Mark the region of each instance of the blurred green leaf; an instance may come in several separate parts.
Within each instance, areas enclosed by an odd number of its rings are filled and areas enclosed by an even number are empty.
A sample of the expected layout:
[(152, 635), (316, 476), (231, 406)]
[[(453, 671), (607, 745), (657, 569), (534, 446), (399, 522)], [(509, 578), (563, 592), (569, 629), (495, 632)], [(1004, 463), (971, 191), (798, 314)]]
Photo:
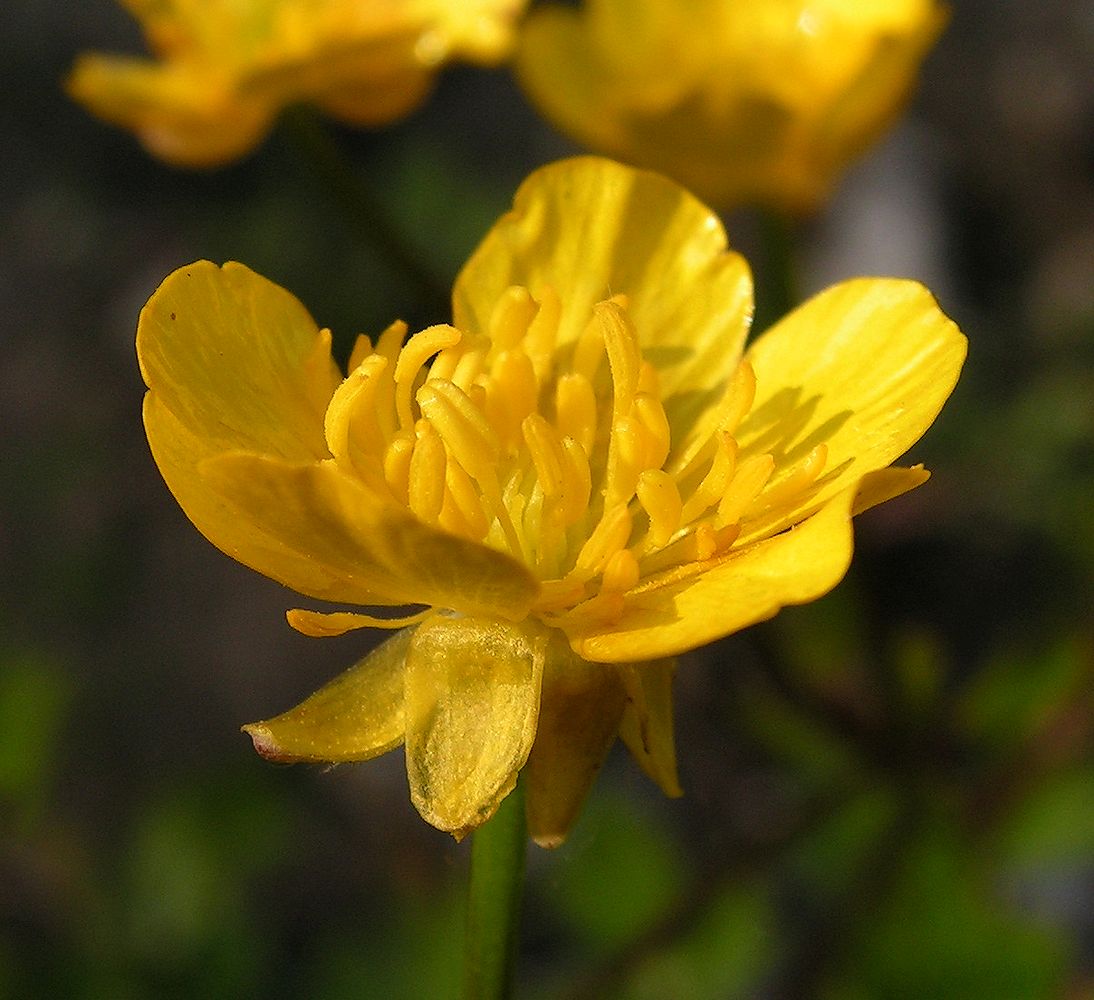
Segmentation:
[(581, 937), (586, 946), (597, 952), (617, 947), (648, 927), (679, 896), (687, 870), (678, 847), (650, 814), (642, 812), (634, 801), (615, 795), (594, 792), (568, 842), (551, 857), (550, 905)]
[(40, 808), (46, 795), (50, 778), (55, 767), (59, 738), (73, 694), (73, 683), (53, 664), (33, 652), (10, 653), (0, 661), (0, 796), (12, 802), (19, 814), (25, 817)]
[(1020, 866), (1068, 863), (1090, 864), (1094, 859), (1094, 767), (1089, 764), (1050, 775), (1034, 786), (1031, 792), (1007, 820), (997, 842), (997, 848), (1007, 863)]
[(741, 998), (752, 996), (757, 982), (774, 957), (777, 940), (772, 909), (767, 894), (755, 885), (734, 885), (719, 895), (697, 923), (684, 934), (637, 966), (619, 995), (620, 1000), (664, 1000), (668, 998), (685, 998), (689, 1000)]
[(894, 880), (890, 892), (876, 899), (857, 898), (854, 903), (860, 914), (859, 930), (840, 969), (823, 992), (824, 1000), (922, 1000), (927, 997), (954, 1000), (1046, 1000), (1059, 997), (1066, 971), (1067, 949), (1063, 940), (1010, 907), (997, 890), (993, 866), (944, 821), (936, 817), (915, 837), (906, 850), (892, 860)]
[(1012, 652), (998, 656), (973, 677), (961, 695), (956, 707), (957, 719), (973, 737), (997, 748), (1023, 743), (1036, 734), (1058, 708), (1090, 687), (1093, 680), (1091, 651), (1084, 642), (1066, 637), (1047, 650), (1035, 653)]

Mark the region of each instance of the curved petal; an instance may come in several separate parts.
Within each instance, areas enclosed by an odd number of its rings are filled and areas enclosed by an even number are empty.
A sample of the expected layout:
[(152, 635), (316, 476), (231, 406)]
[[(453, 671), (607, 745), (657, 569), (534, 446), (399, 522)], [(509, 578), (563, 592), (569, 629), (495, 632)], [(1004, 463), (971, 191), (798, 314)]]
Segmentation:
[(253, 148), (269, 130), (275, 110), (263, 102), (240, 98), (211, 72), (197, 73), (140, 59), (87, 55), (79, 58), (66, 82), (67, 93), (95, 115), (111, 123), (134, 131), (148, 151), (174, 165), (185, 167), (212, 167), (235, 160)]
[(672, 683), (676, 666), (674, 657), (641, 663), (617, 665), (627, 693), (627, 702), (619, 734), (643, 770), (669, 798), (683, 795), (677, 775), (673, 717)]
[(528, 831), (532, 839), (542, 847), (557, 847), (562, 843), (576, 819), (584, 801), (618, 733), (624, 710), (625, 693), (616, 670), (586, 661), (572, 651), (561, 634), (555, 632), (548, 650), (543, 675), (540, 712), (535, 740), (524, 771)]
[(743, 525), (741, 541), (772, 534), (800, 519), (852, 485), (866, 473), (884, 468), (913, 445), (933, 422), (954, 387), (966, 353), (966, 339), (923, 286), (911, 281), (863, 278), (841, 283), (813, 297), (757, 339), (746, 354), (756, 374), (756, 395), (752, 410), (736, 433), (742, 459), (765, 451), (774, 453), (777, 470), (793, 465), (819, 443), (827, 445), (827, 462), (817, 487), (775, 520)]
[(272, 719), (243, 726), (261, 757), (278, 762), (323, 762), (334, 763), (367, 760), (393, 749), (404, 740), (404, 665), (414, 628), (397, 632), (351, 668), (321, 688), (296, 707)]
[(453, 294), (454, 325), (470, 332), (487, 332), (492, 312), (508, 286), (523, 285), (537, 298), (549, 286), (561, 297), (558, 344), (572, 343), (588, 323), (593, 305), (618, 293), (628, 297), (627, 311), (636, 328), (644, 356), (657, 368), (661, 394), (674, 431), (680, 432), (715, 398), (735, 370), (752, 315), (751, 280), (746, 262), (728, 249), (724, 229), (715, 214), (680, 186), (663, 177), (590, 156), (550, 164), (533, 173), (518, 189), (512, 210), (495, 224), (458, 276)]
[[(568, 632), (573, 648), (586, 659), (620, 663), (671, 656), (692, 649), (769, 618), (785, 606), (809, 602), (828, 592), (842, 579), (850, 563), (853, 546), (851, 516), (860, 489), (870, 496), (873, 490), (872, 477), (867, 476), (861, 484), (852, 485), (807, 520), (785, 532), (730, 553), (704, 566), (700, 563), (679, 573), (670, 572), (628, 591), (624, 613), (615, 624)], [(566, 629), (565, 619), (558, 624)]]
[(334, 602), (355, 604), (382, 603), (357, 577), (357, 569), (350, 560), (338, 555), (334, 561), (322, 560), (304, 546), (285, 545), (278, 525), (270, 526), (270, 510), (260, 519), (241, 516), (239, 510), (211, 486), (198, 467), (208, 442), (198, 437), (165, 406), (158, 393), (148, 392), (144, 402), (144, 422), (153, 456), (168, 487), (187, 516), (206, 538), (228, 555), (306, 595)]
[[(200, 469), (206, 488), (222, 500), (225, 521), (198, 526), (214, 544), (242, 563), (309, 596), (364, 605), (427, 604), (471, 613), (490, 613), (518, 620), (525, 617), (540, 588), (525, 566), (493, 549), (425, 525), (404, 508), (376, 496), (358, 481), (341, 472), (332, 459), (311, 465), (295, 465), (254, 455), (237, 453), (208, 460)], [(311, 578), (297, 575), (301, 563), (317, 565), (338, 585), (322, 594), (306, 589)], [(250, 535), (236, 533), (240, 524), (274, 542), (274, 546), (247, 548)]]
[(418, 626), (408, 652), (405, 682), (407, 769), (412, 801), (424, 819), (439, 829), (451, 832), (458, 839), (487, 820), (515, 785), (518, 771), (525, 763), (535, 738), (547, 636), (542, 630), (483, 618), (455, 618), (437, 615)]
[[(219, 267), (206, 260), (176, 270), (162, 283), (141, 312), (137, 334), (137, 352), (142, 374), (150, 390), (190, 433), (201, 450), (190, 457), (190, 466), (218, 452), (244, 450), (300, 462), (328, 457), (323, 428), (324, 412), (342, 376), (330, 356), (329, 330), (321, 332), (303, 305), (290, 293), (238, 263), (231, 262)], [(157, 445), (155, 425), (148, 430), (155, 451)]]

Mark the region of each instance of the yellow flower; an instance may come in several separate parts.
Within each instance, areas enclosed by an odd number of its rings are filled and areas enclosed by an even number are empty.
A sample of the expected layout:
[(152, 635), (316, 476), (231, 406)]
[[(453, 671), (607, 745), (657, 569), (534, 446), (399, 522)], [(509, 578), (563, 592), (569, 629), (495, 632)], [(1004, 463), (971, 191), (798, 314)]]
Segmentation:
[(149, 152), (173, 164), (191, 167), (218, 165), (243, 156), (262, 140), (279, 110), (290, 103), (311, 102), (351, 124), (380, 125), (404, 116), (423, 100), (440, 65), (453, 57), (491, 64), (505, 57), (511, 47), (514, 23), (527, 0), (121, 0), (142, 25), (149, 46), (159, 60), (89, 54), (79, 58), (66, 84), (70, 94), (101, 118), (134, 131)]
[(707, 0), (671, 3), (664, 0), (589, 0), (584, 12), (552, 4), (535, 10), (526, 21), (517, 56), (518, 77), (535, 104), (561, 129), (594, 150), (666, 172), (723, 209), (743, 203), (762, 203), (793, 212), (811, 212), (827, 198), (840, 172), (888, 127), (908, 98), (919, 64), (945, 23), (945, 10), (934, 0)]
[(465, 266), (453, 290), (453, 324), (432, 326), (405, 339), (405, 324), (395, 322), (374, 343), (359, 337), (344, 377), (330, 356), (330, 337), (289, 293), (238, 264), (195, 263), (169, 276), (142, 311), (136, 344), (146, 384), (145, 426), (160, 471), (186, 513), (205, 536), (232, 557), (310, 597), (347, 605), (417, 609), (397, 620), (351, 611), (290, 610), (289, 623), (310, 636), (372, 626), (403, 629), (351, 670), (284, 716), (247, 727), (261, 753), (276, 760), (364, 761), (404, 742), (412, 800), (427, 821), (458, 836), (488, 819), (524, 769), (530, 834), (543, 845), (561, 842), (617, 734), (666, 793), (677, 795), (670, 689), (674, 656), (824, 594), (844, 576), (852, 553), (851, 514), (923, 483), (924, 469), (889, 467), (929, 426), (955, 385), (966, 341), (921, 285), (890, 279), (859, 279), (832, 287), (792, 313), (742, 351), (752, 312), (750, 275), (713, 213), (674, 182), (606, 160), (579, 157), (534, 172)]

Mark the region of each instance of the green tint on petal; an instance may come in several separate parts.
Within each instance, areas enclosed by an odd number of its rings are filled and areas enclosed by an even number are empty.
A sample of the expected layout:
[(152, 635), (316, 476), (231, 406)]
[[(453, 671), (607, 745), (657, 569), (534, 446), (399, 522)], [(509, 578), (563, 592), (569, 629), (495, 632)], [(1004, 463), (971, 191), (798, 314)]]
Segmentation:
[(752, 410), (736, 433), (742, 460), (755, 453), (772, 452), (780, 469), (801, 460), (816, 444), (827, 444), (827, 462), (818, 483), (819, 491), (807, 493), (799, 505), (786, 510), (774, 528), (768, 523), (757, 533), (746, 521), (740, 539), (744, 541), (788, 526), (860, 480), (867, 473), (884, 468), (910, 448), (930, 426), (953, 389), (966, 354), (966, 340), (924, 287), (915, 282), (891, 279), (856, 279), (831, 287), (793, 311), (751, 345), (746, 355), (755, 370), (757, 390)]
[[(364, 605), (389, 606), (427, 604), (472, 613), (487, 613), (519, 619), (525, 616), (540, 587), (524, 566), (496, 550), (425, 525), (402, 507), (371, 492), (359, 481), (343, 473), (332, 460), (310, 465), (295, 465), (243, 453), (210, 459), (200, 469), (209, 489), (221, 497), (232, 517), (217, 528), (226, 545), (208, 533), (208, 537), (236, 559), (308, 596)], [(312, 560), (338, 582), (338, 597), (309, 591), (294, 574), (301, 562)], [(234, 524), (255, 525), (280, 547), (250, 551), (237, 544), (231, 533)]]
[(494, 225), (458, 276), (453, 292), (454, 326), (471, 333), (487, 332), (494, 308), (508, 286), (523, 285), (536, 297), (551, 286), (561, 300), (559, 344), (573, 343), (584, 328), (595, 304), (619, 293), (627, 297), (627, 313), (635, 325), (644, 357), (657, 368), (661, 394), (675, 432), (679, 435), (703, 408), (716, 400), (735, 369), (752, 316), (751, 277), (746, 262), (728, 249), (725, 232), (716, 214), (680, 186), (657, 174), (634, 170), (610, 160), (582, 156), (549, 165), (531, 174), (516, 193), (513, 209)]
[(407, 769), (412, 801), (425, 821), (459, 838), (488, 819), (513, 787), (535, 739), (547, 637), (544, 629), (530, 623), (520, 625), (484, 618), (450, 617), (438, 614), (417, 627), (407, 657), (405, 684)]
[[(164, 406), (191, 434), (201, 453), (191, 456), (192, 464), (219, 452), (242, 450), (297, 461), (319, 460), (328, 456), (324, 435), (324, 412), (342, 376), (330, 355), (330, 332), (320, 330), (303, 305), (287, 291), (240, 264), (231, 262), (222, 267), (201, 260), (169, 275), (141, 311), (137, 334), (137, 352), (144, 381)], [(154, 426), (148, 432), (154, 451), (156, 446)]]
[[(586, 658), (608, 662), (627, 662), (676, 655), (770, 618), (786, 605), (806, 603), (825, 594), (842, 579), (850, 563), (853, 545), (851, 518), (858, 487), (852, 486), (804, 522), (776, 536), (739, 549), (707, 564), (697, 564), (692, 572), (668, 572), (659, 579), (655, 577), (626, 594), (626, 609), (616, 624), (570, 632), (573, 648)], [(862, 487), (870, 492), (869, 480)]]
[(272, 719), (244, 726), (242, 730), (253, 738), (256, 751), (265, 758), (279, 762), (343, 762), (367, 760), (393, 749), (403, 741), (404, 727), (403, 699), (404, 695), (403, 673), (406, 655), (414, 631), (411, 627), (394, 634), (362, 660), (313, 694), (298, 706)]
[(544, 669), (540, 712), (535, 741), (523, 773), (526, 793), (526, 809), (529, 835), (542, 847), (555, 847), (561, 844), (577, 817), (583, 803), (617, 735), (624, 709), (625, 693), (617, 672), (613, 667), (588, 662), (575, 654), (560, 633), (553, 631)]
[(677, 773), (674, 735), (672, 685), (676, 664), (674, 657), (647, 662), (619, 665), (618, 669), (627, 693), (627, 703), (619, 734), (643, 770), (669, 798), (682, 796)]

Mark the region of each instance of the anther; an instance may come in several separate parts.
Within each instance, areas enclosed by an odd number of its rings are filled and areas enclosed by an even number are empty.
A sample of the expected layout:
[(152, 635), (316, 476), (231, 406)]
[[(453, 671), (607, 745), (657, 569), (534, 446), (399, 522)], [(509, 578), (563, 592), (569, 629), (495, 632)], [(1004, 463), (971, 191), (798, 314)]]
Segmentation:
[(431, 356), (441, 350), (455, 346), (461, 339), (460, 331), (448, 325), (436, 325), (421, 331), (412, 336), (400, 353), (395, 367), (394, 378), (396, 385), (396, 407), (401, 428), (409, 428), (414, 424), (411, 402), (414, 384), (420, 369)]
[(674, 480), (661, 469), (647, 469), (640, 474), (636, 488), (637, 497), (650, 518), (649, 541), (654, 548), (665, 546), (681, 525), (682, 501)]
[(409, 507), (421, 520), (431, 524), (437, 522), (445, 497), (445, 471), (447, 460), (444, 443), (439, 434), (423, 419), (415, 429), (417, 438), (409, 465), (408, 498)]
[(715, 521), (717, 527), (737, 523), (769, 480), (774, 469), (774, 460), (770, 454), (752, 456), (740, 463), (729, 485), (719, 504)]

